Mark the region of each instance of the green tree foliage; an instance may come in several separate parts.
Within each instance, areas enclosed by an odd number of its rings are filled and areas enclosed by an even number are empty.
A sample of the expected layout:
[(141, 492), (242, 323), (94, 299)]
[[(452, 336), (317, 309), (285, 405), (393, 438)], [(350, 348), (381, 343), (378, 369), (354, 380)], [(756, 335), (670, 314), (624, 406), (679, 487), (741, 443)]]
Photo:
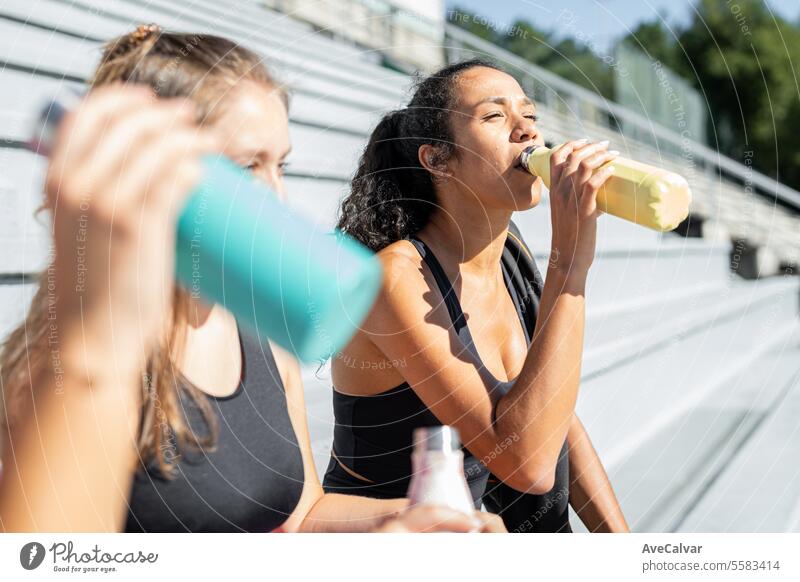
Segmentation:
[(555, 73), (562, 77), (611, 99), (613, 95), (613, 73), (609, 66), (588, 47), (570, 38), (559, 38), (556, 34), (536, 28), (531, 23), (519, 20), (508, 26), (493, 22), (481, 16), (459, 9), (448, 12), (449, 21), (490, 42)]
[(670, 31), (659, 20), (642, 24), (623, 41), (641, 49), (653, 59), (658, 59), (690, 81), (703, 95), (708, 105), (709, 119), (708, 138), (711, 146), (736, 159), (743, 160), (747, 151), (753, 152), (753, 164), (756, 169), (800, 190), (800, 32), (800, 26), (788, 22), (770, 11), (768, 5), (760, 0), (698, 0), (692, 20), (683, 28)]

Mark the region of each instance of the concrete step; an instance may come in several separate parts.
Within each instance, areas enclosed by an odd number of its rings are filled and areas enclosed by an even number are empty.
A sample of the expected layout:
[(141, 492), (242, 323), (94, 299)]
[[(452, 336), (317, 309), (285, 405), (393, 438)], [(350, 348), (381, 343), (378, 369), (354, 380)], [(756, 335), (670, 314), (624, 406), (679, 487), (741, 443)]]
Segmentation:
[(48, 214), (33, 215), (43, 201), (42, 184), (45, 168), (45, 160), (24, 150), (0, 148), (0, 247), (3, 251), (0, 255), (0, 274), (35, 273), (45, 267), (48, 248), (50, 244)]
[[(364, 58), (364, 51), (352, 45), (332, 39), (316, 30), (311, 26), (293, 19), (291, 16), (275, 12), (265, 6), (247, 2), (236, 1), (228, 2), (223, 6), (212, 0), (193, 0), (191, 6), (184, 6), (165, 0), (151, 0), (147, 5), (148, 9), (157, 10), (171, 15), (180, 14), (182, 19), (194, 17), (204, 19), (214, 25), (223, 24), (229, 32), (222, 33), (239, 38), (252, 38), (275, 50), (289, 49), (294, 56), (322, 64), (326, 64), (356, 75), (367, 75), (367, 79), (361, 80), (372, 85), (375, 90), (389, 94), (403, 90), (408, 81), (408, 76), (375, 64), (374, 60)], [(134, 0), (122, 0), (138, 8), (141, 3)]]
[[(0, 140), (19, 141), (27, 140), (41, 104), (67, 87), (82, 91), (88, 89), (85, 84), (47, 77), (33, 75), (27, 72), (10, 69), (0, 70), (0, 84), (5, 89), (0, 95)], [(298, 125), (302, 125), (311, 136), (322, 134), (345, 135), (359, 140), (359, 153), (373, 127), (380, 119), (380, 112), (352, 106), (345, 102), (328, 100), (309, 93), (297, 93), (292, 95), (290, 110), (290, 120)], [(335, 171), (344, 176), (340, 168), (334, 167)]]
[(739, 284), (728, 299), (700, 314), (680, 332), (673, 330), (654, 330), (654, 336), (662, 332), (670, 339), (648, 345), (641, 339), (642, 349), (630, 351), (626, 357), (605, 368), (585, 371), (577, 409), (607, 467), (615, 468), (657, 434), (671, 426), (694, 408), (717, 396), (770, 350), (791, 342), (798, 324), (797, 309), (798, 289), (796, 279), (778, 280)]
[(65, 76), (71, 78), (76, 77), (82, 80), (89, 79), (100, 57), (100, 45), (96, 42), (67, 36), (28, 26), (22, 26), (16, 22), (0, 19), (0, 60), (5, 68), (9, 66), (26, 68), (26, 72), (40, 74), (47, 72), (59, 79)]
[(264, 8), (250, 20), (237, 13), (234, 6), (220, 7), (214, 4), (193, 2), (191, 6), (160, 0), (143, 3), (124, 0), (112, 0), (100, 3), (95, 2), (55, 0), (34, 0), (27, 2), (20, 0), (4, 0), (0, 14), (81, 36), (88, 36), (105, 40), (127, 32), (142, 22), (155, 22), (168, 29), (177, 30), (192, 30), (192, 23), (198, 27), (194, 30), (227, 35), (247, 44), (256, 44), (278, 59), (295, 66), (311, 67), (309, 73), (316, 68), (320, 74), (342, 76), (350, 81), (368, 85), (376, 92), (393, 96), (406, 85), (405, 76), (355, 57), (354, 50), (336, 50), (342, 46), (309, 30), (295, 30), (295, 34), (275, 33), (288, 20)]
[[(404, 95), (399, 91), (381, 91), (367, 79), (380, 81), (381, 68), (376, 66), (374, 75), (352, 75), (343, 66), (323, 66), (311, 59), (301, 60), (288, 51), (279, 54), (257, 40), (242, 43), (267, 57), (277, 74), (278, 79), (292, 89), (311, 93), (319, 97), (345, 102), (354, 106), (360, 105), (369, 110), (381, 110), (394, 108), (401, 104)], [(17, 23), (0, 19), (0, 60), (35, 71), (49, 71), (58, 77), (65, 75), (85, 80), (90, 77), (101, 55), (101, 43), (30, 26), (21, 26)], [(219, 28), (201, 18), (197, 20), (191, 31), (220, 34)], [(35, 24), (38, 20), (33, 16), (30, 21)], [(186, 22), (179, 29), (187, 30)]]
[[(800, 366), (800, 334), (796, 333), (790, 341), (775, 347), (758, 359), (748, 370), (653, 437), (614, 468), (611, 477), (632, 528), (636, 531), (687, 531), (686, 523), (701, 505), (715, 483), (747, 444), (760, 433), (765, 421), (780, 403), (787, 389), (795, 383)], [(705, 521), (699, 531), (718, 530)], [(772, 451), (762, 448), (761, 456), (770, 456)], [(795, 481), (798, 499), (800, 495), (799, 481)], [(771, 517), (771, 526), (779, 525)], [(749, 527), (740, 531), (757, 531)]]
[[(800, 532), (800, 428), (800, 377), (796, 374), (787, 382), (772, 388), (780, 388), (775, 395), (758, 396), (750, 410), (755, 418), (749, 431), (744, 434), (735, 450), (731, 452), (727, 461), (706, 485), (682, 519), (676, 525), (675, 530), (690, 532)], [(792, 359), (796, 370), (800, 354), (795, 341), (793, 352), (785, 357)]]
[[(605, 308), (587, 307), (584, 368), (585, 373), (593, 372), (608, 365), (631, 348), (641, 349), (648, 341), (649, 337), (660, 327), (674, 329), (674, 323), (680, 320), (684, 322), (691, 312), (695, 317), (717, 304), (728, 292), (729, 288), (724, 279), (675, 288), (650, 289), (646, 295), (632, 290)], [(653, 336), (653, 341), (662, 338)], [(685, 329), (685, 325), (677, 330)]]
[(9, 333), (23, 320), (27, 312), (31, 299), (36, 290), (37, 285), (33, 284), (28, 284), (4, 283), (0, 281), (0, 316), (0, 344), (4, 341)]
[[(727, 244), (712, 243), (696, 239), (683, 239), (674, 235), (666, 235), (655, 243), (641, 242), (634, 239), (627, 241), (598, 234), (595, 256), (587, 281), (586, 298), (586, 308), (587, 320), (601, 321), (609, 315), (649, 307), (655, 303), (694, 294), (695, 287), (726, 280), (729, 276), (729, 248)], [(533, 247), (537, 264), (544, 275), (549, 259), (549, 242), (539, 247)], [(535, 209), (529, 213), (540, 211)]]
[[(409, 83), (408, 75), (375, 64), (380, 61), (372, 49), (364, 49), (354, 45), (347, 41), (330, 38), (326, 33), (317, 31), (312, 25), (294, 19), (291, 15), (275, 12), (261, 3), (249, 1), (237, 1), (230, 2), (232, 11), (226, 6), (222, 14), (238, 26), (249, 28), (255, 23), (265, 42), (270, 42), (277, 46), (290, 46), (304, 56), (323, 62), (335, 62), (357, 73), (370, 75), (373, 81), (379, 80), (383, 91), (403, 91)], [(219, 5), (212, 0), (195, 0), (196, 5), (219, 11)], [(376, 71), (380, 71), (380, 76), (376, 76)]]
[(613, 317), (613, 323), (605, 330), (604, 322), (594, 317), (587, 326), (588, 330), (585, 351), (583, 374), (584, 378), (592, 378), (640, 356), (682, 338), (698, 333), (719, 322), (744, 317), (752, 307), (764, 306), (766, 302), (774, 300), (786, 302), (785, 309), (797, 311), (798, 285), (796, 279), (765, 279), (750, 287), (743, 285), (731, 275), (727, 282), (716, 285), (709, 285), (690, 296), (685, 295), (690, 289), (683, 289), (671, 299), (666, 292), (665, 302), (655, 295), (651, 304)]

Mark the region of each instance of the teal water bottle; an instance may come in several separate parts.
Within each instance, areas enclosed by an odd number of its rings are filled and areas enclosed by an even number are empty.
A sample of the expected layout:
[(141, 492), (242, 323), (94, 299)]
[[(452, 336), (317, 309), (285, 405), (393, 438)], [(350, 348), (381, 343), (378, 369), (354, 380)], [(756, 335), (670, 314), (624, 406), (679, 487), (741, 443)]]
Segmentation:
[(176, 276), (193, 296), (202, 296), (221, 304), (258, 333), (268, 337), (306, 362), (327, 358), (342, 348), (365, 317), (374, 300), (380, 285), (382, 267), (371, 251), (343, 233), (327, 231), (286, 207), (273, 192), (224, 157), (210, 156), (204, 160), (205, 176), (188, 200), (178, 222), (176, 248)]
[[(318, 361), (330, 357), (344, 346), (366, 316), (378, 292), (382, 275), (379, 261), (369, 249), (343, 233), (327, 231), (285, 206), (273, 191), (223, 156), (207, 156), (204, 160), (204, 177), (188, 198), (178, 220), (176, 242), (176, 279), (194, 297), (203, 297), (207, 302), (221, 304), (261, 338), (269, 338), (304, 362)], [(79, 97), (62, 95), (44, 107), (28, 144), (30, 150), (49, 156), (57, 125)]]

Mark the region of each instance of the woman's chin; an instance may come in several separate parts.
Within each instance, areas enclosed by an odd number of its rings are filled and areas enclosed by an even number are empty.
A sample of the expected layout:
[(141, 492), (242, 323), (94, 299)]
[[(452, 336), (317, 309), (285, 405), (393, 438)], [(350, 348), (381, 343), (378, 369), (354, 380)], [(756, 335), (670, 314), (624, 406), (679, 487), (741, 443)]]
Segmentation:
[(542, 197), (542, 193), (543, 181), (539, 178), (537, 178), (534, 183), (531, 187), (531, 197), (532, 207), (537, 206), (541, 201)]
[(518, 210), (521, 211), (528, 210), (538, 206), (542, 198), (542, 180), (537, 177), (530, 185), (529, 187), (523, 187), (518, 198)]

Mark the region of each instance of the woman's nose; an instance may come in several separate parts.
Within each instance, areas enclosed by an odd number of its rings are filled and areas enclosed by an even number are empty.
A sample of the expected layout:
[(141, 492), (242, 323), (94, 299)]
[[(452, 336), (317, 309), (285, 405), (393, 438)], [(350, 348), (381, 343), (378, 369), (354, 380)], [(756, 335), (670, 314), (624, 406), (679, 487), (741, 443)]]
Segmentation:
[(285, 203), (287, 199), (282, 176), (280, 172), (276, 170), (272, 174), (267, 181), (268, 185), (272, 188), (278, 197), (280, 201)]
[(513, 129), (511, 137), (514, 143), (521, 143), (535, 140), (538, 135), (538, 131), (534, 121), (527, 118), (522, 118)]
[(254, 174), (255, 177), (273, 191), (281, 202), (286, 202), (286, 194), (282, 178), (280, 174), (277, 170), (271, 171), (265, 169)]

